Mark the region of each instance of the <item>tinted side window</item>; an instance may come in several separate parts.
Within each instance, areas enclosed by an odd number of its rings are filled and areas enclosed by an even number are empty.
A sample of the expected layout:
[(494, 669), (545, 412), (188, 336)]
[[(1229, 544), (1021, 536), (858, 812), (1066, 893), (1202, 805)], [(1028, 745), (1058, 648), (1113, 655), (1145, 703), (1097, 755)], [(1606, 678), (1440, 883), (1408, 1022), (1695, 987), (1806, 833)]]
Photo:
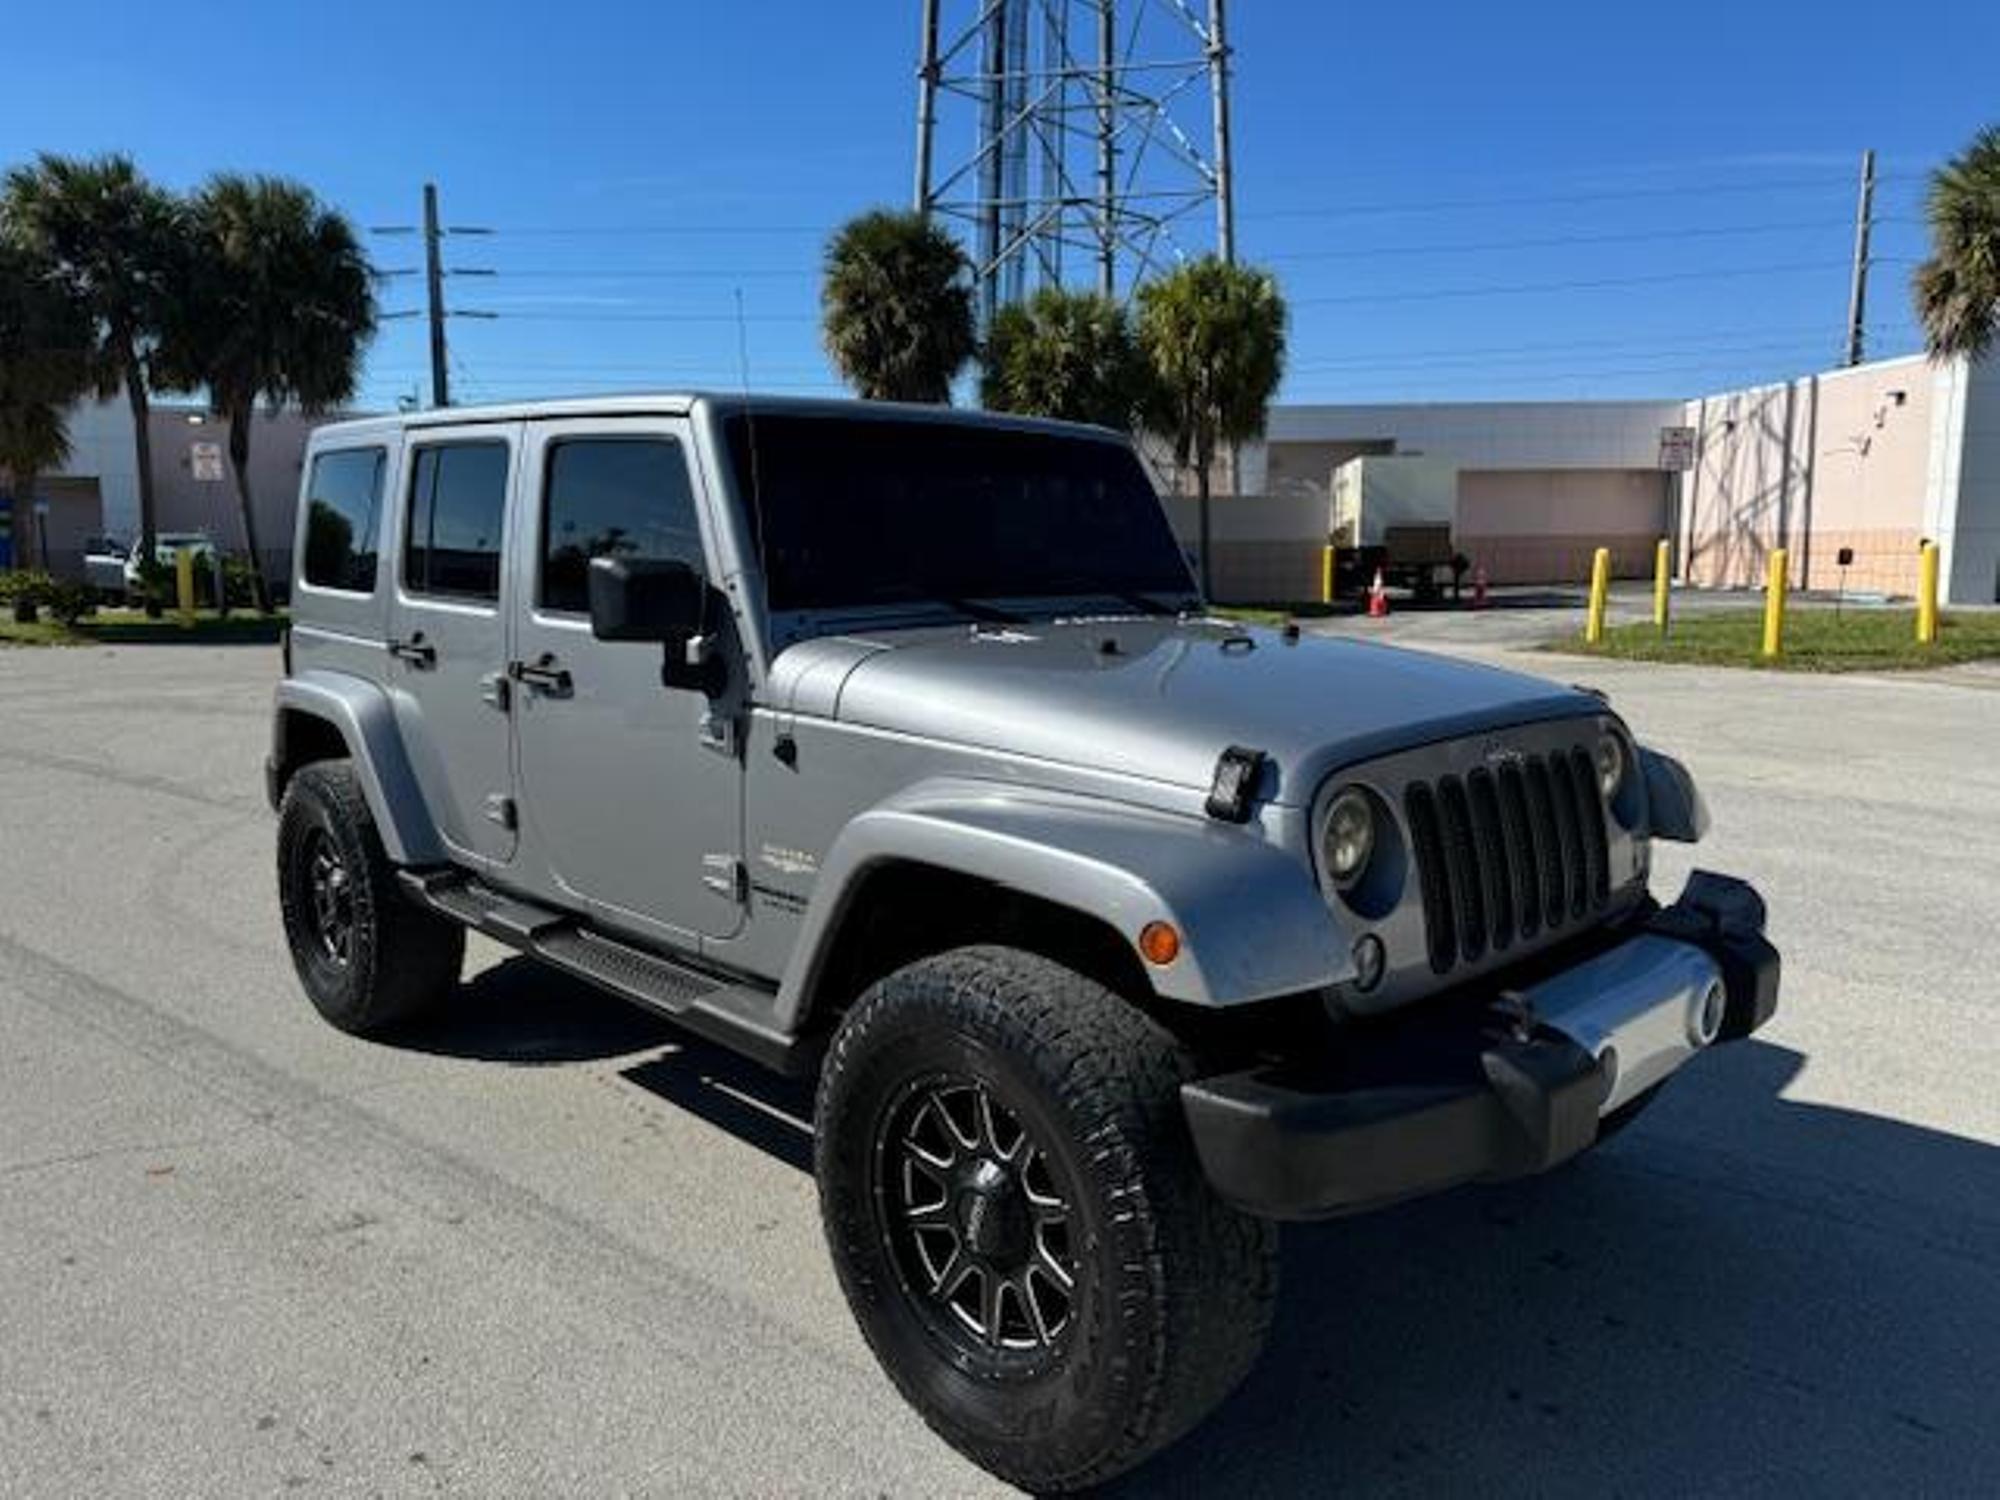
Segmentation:
[(376, 532), (385, 456), (381, 447), (324, 452), (314, 459), (307, 488), (307, 519), (302, 576), (309, 585), (372, 594), (376, 584), (377, 546)]
[(414, 463), (404, 558), (404, 583), (411, 592), (490, 601), (498, 599), (509, 448), (502, 442), (474, 442), (419, 448)]
[(679, 443), (666, 439), (606, 439), (565, 440), (551, 445), (547, 469), (538, 605), (547, 610), (587, 613), (589, 559), (603, 555), (686, 562), (698, 572), (706, 570), (687, 464)]

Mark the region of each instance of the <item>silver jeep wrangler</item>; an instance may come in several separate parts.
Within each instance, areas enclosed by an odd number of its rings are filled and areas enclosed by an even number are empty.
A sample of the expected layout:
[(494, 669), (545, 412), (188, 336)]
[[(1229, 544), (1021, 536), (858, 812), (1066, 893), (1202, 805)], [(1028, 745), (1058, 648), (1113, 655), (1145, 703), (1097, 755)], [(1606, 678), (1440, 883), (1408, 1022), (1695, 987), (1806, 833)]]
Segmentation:
[(999, 1476), (1039, 1490), (1083, 1487), (1131, 1466), (1193, 1426), (1244, 1377), (1266, 1336), (1276, 1285), (1276, 1220), (1338, 1215), (1465, 1183), (1546, 1171), (1622, 1127), (1698, 1051), (1759, 1028), (1775, 1009), (1779, 965), (1752, 889), (1701, 873), (1665, 908), (1647, 893), (1650, 840), (1699, 838), (1706, 813), (1685, 771), (1639, 744), (1601, 698), (1487, 667), (1209, 617), (1135, 453), (1101, 430), (922, 409), (697, 394), (438, 411), (319, 428), (304, 471), (291, 628), (268, 765), (284, 926), (305, 991), (330, 1023), (358, 1034), (388, 1031), (453, 993), (469, 927), (783, 1071), (818, 1072), (816, 1170), (831, 1256), (864, 1335), (899, 1388), (948, 1441)]

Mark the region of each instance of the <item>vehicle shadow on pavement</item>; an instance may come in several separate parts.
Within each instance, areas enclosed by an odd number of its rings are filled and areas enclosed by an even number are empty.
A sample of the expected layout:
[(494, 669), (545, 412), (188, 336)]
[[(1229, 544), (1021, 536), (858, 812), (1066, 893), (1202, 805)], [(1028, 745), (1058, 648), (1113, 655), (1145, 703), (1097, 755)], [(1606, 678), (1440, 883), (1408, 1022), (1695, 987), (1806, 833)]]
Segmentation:
[(1108, 1493), (1601, 1495), (1974, 1493), (1989, 1490), (2000, 1456), (1991, 1394), (2000, 1383), (2000, 1148), (1882, 1118), (1777, 1097), (1804, 1062), (1790, 1050), (1750, 1041), (1709, 1057), (1615, 1144), (1543, 1179), (1463, 1191), (1376, 1215), (1287, 1230), (1282, 1299), (1266, 1357), (1238, 1395), (1189, 1438), (1114, 1486)]
[(599, 1061), (655, 1051), (620, 1073), (624, 1079), (801, 1171), (812, 1171), (812, 1082), (785, 1078), (678, 1028), (669, 1021), (524, 957), (511, 957), (471, 977), (441, 1010), (385, 1039), (407, 1050), (522, 1066)]
[(814, 1081), (779, 1076), (726, 1050), (689, 1036), (681, 1045), (624, 1071), (622, 1076), (631, 1083), (729, 1133), (803, 1174), (813, 1172)]
[(385, 1038), (393, 1045), (418, 1052), (529, 1066), (605, 1059), (638, 1052), (678, 1038), (683, 1034), (665, 1020), (527, 958), (516, 955), (474, 974), (439, 1010)]

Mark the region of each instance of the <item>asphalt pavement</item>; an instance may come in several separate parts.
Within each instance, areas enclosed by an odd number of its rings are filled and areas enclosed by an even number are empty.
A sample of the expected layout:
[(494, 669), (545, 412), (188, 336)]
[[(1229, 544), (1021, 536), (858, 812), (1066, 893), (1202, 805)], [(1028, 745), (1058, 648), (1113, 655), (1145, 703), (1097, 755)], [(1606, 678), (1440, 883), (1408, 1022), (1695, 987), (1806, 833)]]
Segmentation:
[[(935, 1440), (878, 1373), (850, 1322), (820, 1243), (803, 1093), (594, 993), (479, 944), (451, 1013), (394, 1047), (347, 1039), (319, 1023), (298, 991), (279, 933), (260, 771), (274, 650), (169, 646), (0, 652), (0, 1494), (973, 1495), (998, 1488)], [(1125, 1493), (1579, 1496), (1989, 1494), (2000, 1453), (2000, 995), (2000, 677), (1784, 677), (1505, 654), (1527, 628), (1420, 615), (1333, 623), (1605, 686), (1639, 733), (1695, 767), (1717, 821), (1709, 843), (1656, 860), (1669, 891), (1697, 857), (1762, 885), (1786, 964), (1783, 1009), (1764, 1035), (1704, 1058), (1618, 1143), (1548, 1177), (1286, 1233), (1285, 1295), (1265, 1364), (1209, 1426), (1119, 1487)]]

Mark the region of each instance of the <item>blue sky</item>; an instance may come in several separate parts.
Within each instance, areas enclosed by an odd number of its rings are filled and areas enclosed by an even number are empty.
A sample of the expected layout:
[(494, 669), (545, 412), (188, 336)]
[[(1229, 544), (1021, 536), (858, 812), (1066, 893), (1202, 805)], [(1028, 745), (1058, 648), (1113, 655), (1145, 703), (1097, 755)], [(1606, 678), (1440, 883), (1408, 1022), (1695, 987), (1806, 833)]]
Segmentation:
[[(1876, 3), (1373, 5), (1237, 0), (1232, 13), (1240, 255), (1276, 270), (1294, 309), (1286, 400), (1606, 397), (1710, 390), (1831, 363), (1844, 325), (1857, 156), (1872, 145), (1880, 158), (1870, 352), (1915, 349), (1906, 282), (1921, 249), (1922, 172), (1999, 114), (2000, 6), (1952, 0), (1919, 14)], [(862, 207), (907, 201), (912, 167), (917, 0), (773, 0), (287, 6), (260, 4), (17, 6), (6, 21), (0, 156), (126, 149), (161, 182), (184, 188), (219, 167), (293, 174), (366, 226), (413, 223), (426, 176), (441, 184), (447, 221), (496, 231), (452, 244), (450, 261), (500, 273), (451, 285), (455, 304), (501, 315), (452, 325), (456, 395), (468, 400), (617, 387), (738, 383), (737, 293), (742, 293), (750, 380), (761, 388), (833, 389), (815, 327), (818, 258), (829, 228)], [(363, 401), (384, 406), (423, 382), (423, 330), (415, 319), (387, 322), (370, 356)], [(379, 235), (370, 248), (385, 269), (419, 264), (413, 240)], [(416, 308), (422, 284), (405, 276), (384, 284), (385, 309)]]

